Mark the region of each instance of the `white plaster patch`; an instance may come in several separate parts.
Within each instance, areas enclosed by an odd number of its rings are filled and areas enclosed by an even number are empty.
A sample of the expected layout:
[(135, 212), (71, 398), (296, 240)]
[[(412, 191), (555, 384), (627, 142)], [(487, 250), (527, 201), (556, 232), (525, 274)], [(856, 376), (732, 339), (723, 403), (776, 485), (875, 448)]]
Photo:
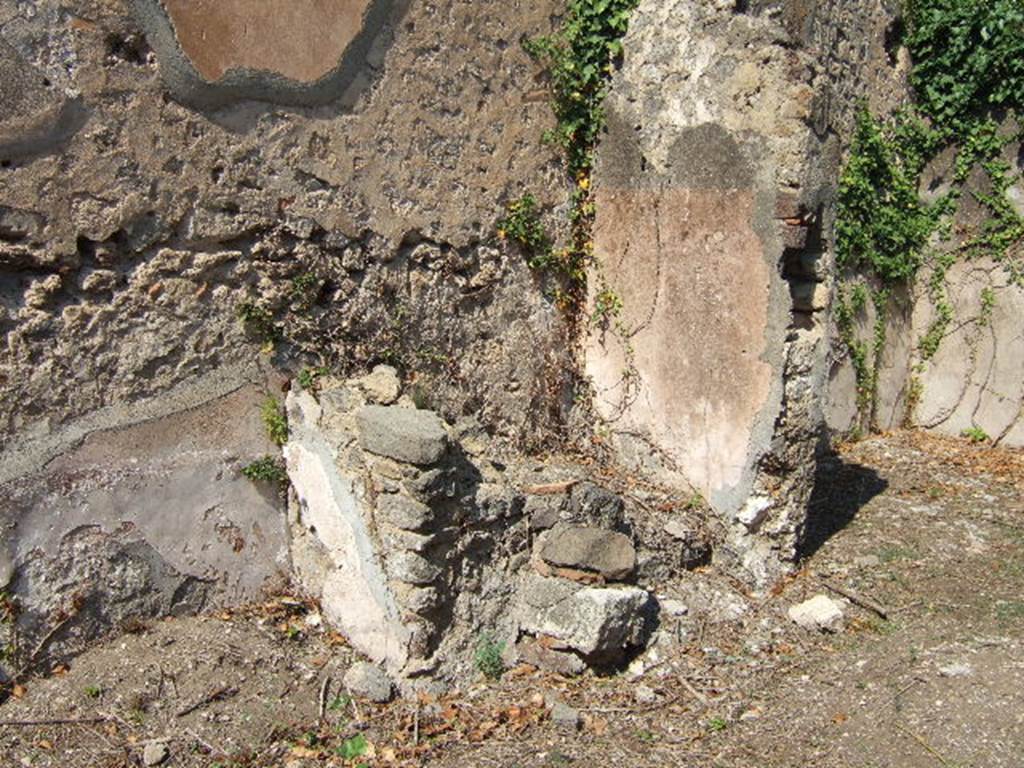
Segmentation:
[(301, 525), (326, 549), (328, 571), (324, 573), (325, 560), (311, 557), (306, 548), (292, 546), (297, 573), (318, 573), (322, 578), (321, 604), (327, 619), (340, 629), (355, 648), (394, 671), (400, 670), (408, 659), (409, 630), (402, 624), (396, 602), (388, 586), (376, 546), (367, 526), (363, 508), (364, 502), (357, 493), (355, 479), (340, 472), (334, 455), (325, 441), (312, 428), (320, 409), (315, 399), (307, 393), (293, 394), (287, 399), (293, 426), (291, 438), (284, 450), (289, 477), (300, 502)]

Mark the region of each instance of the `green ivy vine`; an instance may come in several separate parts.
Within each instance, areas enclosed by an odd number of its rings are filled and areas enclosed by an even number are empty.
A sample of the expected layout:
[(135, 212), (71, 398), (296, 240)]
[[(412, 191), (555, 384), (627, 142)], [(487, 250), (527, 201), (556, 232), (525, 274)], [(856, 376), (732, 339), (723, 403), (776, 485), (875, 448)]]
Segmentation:
[[(935, 310), (932, 324), (918, 341), (919, 367), (933, 359), (955, 317), (946, 289), (946, 273), (959, 260), (985, 256), (1003, 265), (1012, 283), (1024, 284), (1021, 249), (1024, 239), (1024, 223), (1005, 194), (1021, 177), (1003, 157), (1006, 147), (1024, 136), (1001, 129), (1008, 111), (1024, 107), (1024, 0), (908, 0), (905, 6), (906, 33), (903, 41), (913, 60), (910, 80), (915, 99), (913, 106), (881, 119), (864, 109), (858, 114), (849, 157), (841, 176), (837, 204), (836, 239), (837, 262), (848, 284), (840, 286), (836, 308), (837, 327), (856, 374), (861, 427), (873, 428), (887, 313), (897, 288), (911, 284), (925, 265), (929, 270), (927, 289)], [(950, 146), (956, 151), (950, 190), (929, 203), (922, 200), (918, 190), (926, 166)], [(988, 212), (988, 218), (974, 231), (953, 240), (952, 218), (966, 191)], [(856, 318), (864, 316), (869, 297), (874, 308), (874, 337), (870, 345), (856, 337)], [(996, 294), (988, 289), (983, 295), (978, 322), (990, 322)], [(920, 382), (916, 375), (910, 385), (909, 409), (921, 397)], [(983, 170), (988, 184), (968, 184), (975, 168)]]
[(640, 0), (568, 0), (562, 24), (554, 33), (525, 40), (523, 44), (527, 53), (545, 68), (552, 93), (552, 108), (558, 124), (543, 137), (562, 151), (567, 174), (572, 184), (569, 242), (558, 248), (539, 222), (541, 214), (533, 196), (528, 193), (509, 204), (505, 217), (498, 222), (498, 237), (514, 241), (524, 249), (532, 268), (553, 272), (563, 278), (564, 288), (557, 289), (558, 302), (569, 311), (578, 310), (585, 300), (587, 267), (593, 264), (592, 232), (595, 212), (591, 184), (595, 147), (605, 123), (603, 105), (615, 64), (622, 54), (622, 38), (627, 31), (630, 14)]

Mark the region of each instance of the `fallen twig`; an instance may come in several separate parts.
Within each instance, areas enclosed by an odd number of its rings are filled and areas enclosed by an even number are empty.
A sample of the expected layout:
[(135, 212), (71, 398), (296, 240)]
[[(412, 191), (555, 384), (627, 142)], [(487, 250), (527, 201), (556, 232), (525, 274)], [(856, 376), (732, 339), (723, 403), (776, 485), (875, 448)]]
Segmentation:
[(913, 739), (933, 756), (944, 766), (952, 766), (952, 764), (939, 752), (927, 742), (924, 738), (904, 727), (897, 722), (893, 722), (895, 728)]
[(230, 686), (224, 686), (212, 692), (198, 701), (181, 710), (176, 713), (176, 717), (183, 717), (205, 706), (217, 701), (232, 697), (238, 693), (238, 688)]
[(26, 727), (56, 725), (92, 725), (107, 722), (111, 719), (109, 716), (94, 716), (96, 717), (78, 718), (58, 718), (31, 720), (6, 720), (0, 721), (0, 727)]
[(211, 755), (220, 755), (224, 756), (228, 754), (222, 749), (216, 747), (204, 739), (194, 731), (190, 729), (186, 729), (186, 733), (195, 741), (201, 745), (209, 751)]
[(691, 685), (684, 677), (680, 677), (679, 679), (681, 683), (687, 690), (690, 693), (702, 703), (706, 706), (710, 705), (707, 697)]
[(579, 482), (578, 480), (568, 480), (570, 481), (556, 482), (539, 485), (526, 486), (523, 490), (526, 494), (535, 495), (552, 495), (566, 492)]
[(889, 611), (877, 603), (850, 590), (840, 587), (825, 579), (820, 579), (820, 583), (826, 588), (848, 599), (855, 604), (873, 612), (880, 616), (884, 620), (888, 620), (889, 616)]
[(917, 685), (927, 681), (922, 678), (916, 677), (910, 682), (894, 694), (891, 702), (895, 704), (899, 697)]
[(328, 690), (330, 685), (331, 679), (329, 675), (325, 675), (319, 694), (319, 708), (318, 713), (319, 721), (322, 722), (325, 718)]
[(351, 690), (347, 685), (346, 688), (346, 692), (349, 697), (355, 717), (358, 726), (362, 726), (362, 717), (356, 699)]

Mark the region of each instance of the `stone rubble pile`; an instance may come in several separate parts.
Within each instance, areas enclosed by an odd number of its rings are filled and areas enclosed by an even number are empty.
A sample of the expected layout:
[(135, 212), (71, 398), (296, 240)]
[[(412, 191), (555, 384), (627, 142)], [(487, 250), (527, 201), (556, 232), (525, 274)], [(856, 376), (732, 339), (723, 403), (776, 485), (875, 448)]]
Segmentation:
[[(293, 491), (290, 503), (292, 564), (300, 584), (321, 602), (325, 617), (348, 637), (349, 641), (402, 685), (403, 681), (461, 674), (479, 637), (492, 633), (506, 646), (509, 659), (567, 674), (579, 674), (589, 667), (623, 667), (657, 627), (657, 603), (642, 585), (639, 528), (630, 521), (624, 497), (585, 479), (580, 467), (509, 466), (489, 455), (487, 436), (468, 419), (449, 426), (433, 411), (419, 409), (403, 392), (396, 371), (382, 365), (365, 377), (347, 382), (324, 377), (314, 393), (294, 387), (287, 398), (290, 439), (284, 450)], [(663, 523), (648, 525), (659, 545), (672, 554), (658, 562), (678, 564), (687, 560), (684, 551), (699, 539), (695, 528), (677, 521), (667, 533)]]

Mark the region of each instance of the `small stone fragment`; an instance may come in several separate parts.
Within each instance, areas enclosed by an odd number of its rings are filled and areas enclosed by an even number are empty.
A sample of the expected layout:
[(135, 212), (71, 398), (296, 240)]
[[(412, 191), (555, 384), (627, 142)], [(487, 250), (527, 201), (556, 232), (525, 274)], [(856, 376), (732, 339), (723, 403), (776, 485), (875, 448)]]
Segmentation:
[(580, 723), (580, 713), (575, 709), (558, 700), (554, 700), (551, 705), (551, 720), (559, 728), (575, 732), (579, 729)]
[(380, 497), (377, 506), (377, 513), (389, 523), (397, 528), (412, 531), (422, 530), (430, 525), (433, 519), (433, 513), (430, 507), (420, 502), (401, 494), (388, 494)]
[(421, 472), (405, 481), (405, 488), (413, 497), (425, 503), (429, 503), (444, 498), (452, 498), (456, 492), (453, 474), (438, 468)]
[(167, 745), (163, 742), (156, 741), (146, 744), (143, 751), (143, 762), (145, 766), (158, 766), (165, 762), (170, 756), (170, 751)]
[(549, 496), (528, 496), (524, 506), (524, 512), (529, 518), (531, 529), (538, 531), (547, 530), (553, 527), (560, 521), (561, 513), (562, 499)]
[(840, 605), (826, 595), (820, 594), (805, 602), (789, 608), (788, 614), (789, 618), (804, 629), (816, 629), (827, 632), (836, 632), (841, 630), (844, 616)]
[(688, 540), (692, 535), (692, 531), (682, 520), (672, 519), (665, 524), (663, 529), (666, 533), (674, 538), (684, 541)]
[(752, 532), (756, 531), (764, 521), (773, 505), (773, 501), (769, 498), (756, 496), (750, 498), (741, 510), (736, 514), (736, 519)]
[(388, 570), (392, 578), (411, 585), (429, 585), (435, 581), (442, 572), (440, 568), (419, 554), (409, 551), (393, 553), (388, 559)]
[(375, 665), (365, 662), (357, 662), (351, 666), (344, 676), (344, 685), (354, 696), (366, 699), (376, 703), (386, 703), (392, 699), (393, 686), (391, 681), (385, 672)]
[(635, 587), (585, 587), (563, 579), (547, 578), (531, 573), (524, 576), (518, 597), (518, 618), (522, 629), (535, 634), (549, 636), (584, 655), (604, 660), (620, 660), (627, 648), (642, 644), (647, 629), (646, 610), (651, 596), (645, 591)]
[(642, 705), (648, 705), (654, 703), (657, 699), (656, 693), (653, 689), (646, 685), (642, 685), (637, 686), (634, 692), (636, 702)]
[(581, 675), (586, 669), (586, 664), (578, 655), (572, 652), (548, 647), (537, 639), (528, 638), (519, 642), (516, 647), (518, 659), (523, 662), (547, 671), (567, 677)]
[(623, 534), (602, 529), (562, 524), (555, 526), (545, 537), (539, 548), (538, 555), (550, 565), (597, 572), (610, 581), (624, 580), (632, 574), (636, 566), (636, 552), (630, 539)]
[(943, 677), (966, 677), (971, 675), (973, 671), (972, 667), (968, 664), (963, 662), (956, 662), (938, 668), (939, 674)]
[(570, 510), (574, 519), (607, 527), (612, 527), (621, 522), (624, 509), (624, 501), (620, 496), (604, 488), (589, 482), (581, 482), (573, 485), (570, 494)]
[(687, 605), (678, 600), (668, 598), (664, 599), (659, 599), (660, 608), (662, 613), (675, 617), (681, 617), (687, 615), (689, 609)]
[(371, 402), (383, 405), (390, 405), (398, 400), (401, 390), (401, 385), (397, 370), (391, 366), (377, 365), (371, 373), (357, 380), (356, 384), (364, 391)]

